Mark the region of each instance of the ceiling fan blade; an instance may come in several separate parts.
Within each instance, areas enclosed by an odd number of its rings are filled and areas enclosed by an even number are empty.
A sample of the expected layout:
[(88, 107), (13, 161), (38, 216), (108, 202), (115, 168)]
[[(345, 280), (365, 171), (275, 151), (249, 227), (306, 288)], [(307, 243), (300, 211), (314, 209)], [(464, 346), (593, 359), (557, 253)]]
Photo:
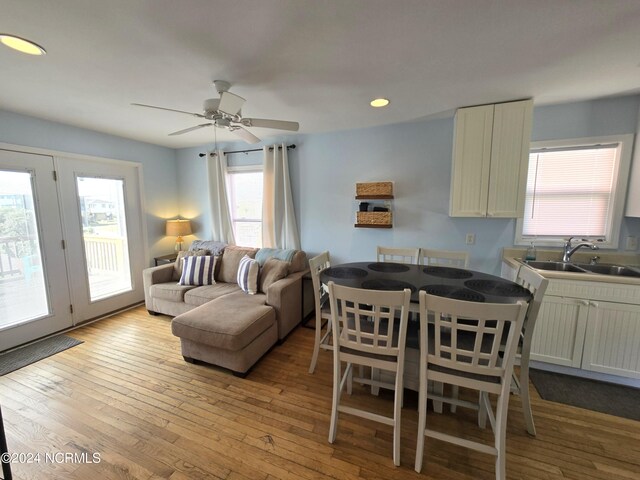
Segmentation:
[(246, 100), (243, 98), (226, 91), (221, 93), (220, 104), (219, 102), (218, 110), (230, 115), (234, 115), (238, 114)]
[(202, 128), (209, 126), (213, 126), (215, 124), (211, 123), (206, 123), (178, 131), (169, 134), (169, 136), (172, 136), (179, 135), (193, 131)]
[(230, 129), (231, 131), (248, 143), (253, 144), (260, 142), (261, 140), (253, 134), (247, 130), (240, 126), (236, 126)]
[(244, 126), (251, 127), (256, 127), (277, 129), (284, 130), (294, 131), (298, 131), (299, 127), (299, 123), (295, 122), (267, 119), (244, 118), (240, 121)]
[(196, 113), (183, 111), (150, 105), (136, 103), (132, 103), (131, 105), (162, 110), (174, 112), (186, 114), (197, 117), (201, 118), (205, 118), (204, 115)]

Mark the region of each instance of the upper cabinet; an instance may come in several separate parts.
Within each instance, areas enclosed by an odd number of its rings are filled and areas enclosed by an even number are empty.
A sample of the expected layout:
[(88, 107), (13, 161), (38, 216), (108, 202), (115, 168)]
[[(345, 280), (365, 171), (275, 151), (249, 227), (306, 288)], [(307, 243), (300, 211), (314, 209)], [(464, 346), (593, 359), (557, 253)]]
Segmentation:
[(633, 162), (632, 164), (628, 187), (626, 208), (625, 215), (629, 217), (640, 217), (640, 119), (639, 121), (638, 133), (636, 135), (634, 150)]
[(532, 119), (532, 99), (498, 104), (461, 108), (456, 111), (450, 204), (450, 217), (492, 217), (515, 218), (523, 215)]

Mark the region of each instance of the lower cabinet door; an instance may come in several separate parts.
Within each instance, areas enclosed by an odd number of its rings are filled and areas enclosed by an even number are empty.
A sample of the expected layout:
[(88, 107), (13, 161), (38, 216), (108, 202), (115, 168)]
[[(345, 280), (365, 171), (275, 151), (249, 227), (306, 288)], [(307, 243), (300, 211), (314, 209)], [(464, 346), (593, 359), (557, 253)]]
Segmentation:
[(589, 308), (589, 302), (581, 299), (551, 296), (545, 296), (536, 322), (531, 351), (531, 359), (559, 365), (580, 368), (582, 363), (582, 352), (585, 336), (586, 326)]
[(634, 378), (640, 378), (640, 305), (634, 305), (609, 302), (600, 302), (590, 301), (582, 364), (582, 369)]

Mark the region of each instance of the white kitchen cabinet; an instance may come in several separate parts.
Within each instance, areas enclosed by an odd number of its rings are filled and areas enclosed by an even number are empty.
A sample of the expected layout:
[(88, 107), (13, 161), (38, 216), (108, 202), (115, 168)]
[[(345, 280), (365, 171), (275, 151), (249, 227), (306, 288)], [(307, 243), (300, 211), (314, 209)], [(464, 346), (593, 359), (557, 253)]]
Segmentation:
[(613, 284), (602, 282), (550, 280), (536, 323), (531, 350), (531, 360), (633, 378), (640, 378), (640, 295), (638, 285)]
[(625, 215), (629, 217), (640, 217), (640, 120), (639, 118), (638, 133), (636, 134), (633, 159), (629, 178), (627, 197)]
[(515, 218), (523, 214), (532, 119), (532, 100), (527, 100), (490, 105), (462, 108), (456, 112), (449, 214), (453, 217), (492, 217)]
[(640, 305), (632, 305), (609, 302), (593, 302), (589, 303), (589, 309), (583, 355), (582, 364), (583, 369), (604, 373), (636, 378), (640, 378)]
[(531, 359), (554, 364), (577, 368), (581, 368), (583, 347), (588, 316), (589, 302), (583, 299), (569, 298), (545, 295), (536, 323), (531, 348)]

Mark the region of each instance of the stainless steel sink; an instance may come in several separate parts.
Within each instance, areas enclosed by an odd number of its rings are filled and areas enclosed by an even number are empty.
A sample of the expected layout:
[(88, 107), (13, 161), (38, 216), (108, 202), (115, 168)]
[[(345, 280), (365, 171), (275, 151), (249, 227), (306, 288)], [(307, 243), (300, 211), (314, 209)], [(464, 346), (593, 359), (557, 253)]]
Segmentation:
[(591, 273), (604, 275), (632, 277), (640, 278), (640, 268), (609, 264), (575, 264), (556, 261), (524, 261), (525, 264), (535, 269), (550, 271), (582, 273)]
[(568, 263), (559, 262), (553, 261), (525, 261), (525, 265), (526, 264), (535, 269), (545, 270), (550, 271), (559, 271), (579, 273), (588, 273), (586, 270), (575, 265)]
[(640, 270), (636, 270), (628, 267), (619, 265), (603, 264), (598, 264), (594, 265), (588, 264), (578, 264), (579, 267), (590, 272), (600, 274), (618, 276), (636, 277), (640, 277)]

